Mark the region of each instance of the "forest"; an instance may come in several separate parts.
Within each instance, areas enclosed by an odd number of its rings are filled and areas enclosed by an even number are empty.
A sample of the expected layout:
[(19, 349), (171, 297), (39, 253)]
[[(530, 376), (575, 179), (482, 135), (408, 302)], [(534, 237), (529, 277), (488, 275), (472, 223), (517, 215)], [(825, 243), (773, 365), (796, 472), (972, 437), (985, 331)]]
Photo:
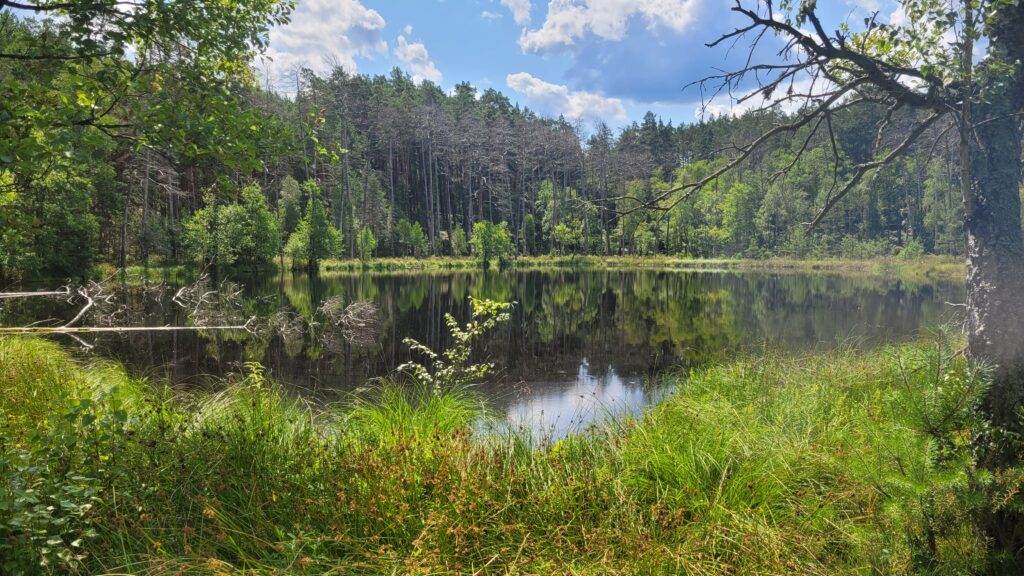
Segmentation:
[[(957, 183), (958, 159), (950, 124), (935, 124), (932, 139), (863, 181), (810, 233), (805, 226), (857, 163), (869, 161), (886, 108), (880, 104), (839, 109), (824, 122), (776, 136), (738, 166), (696, 190), (671, 193), (680, 183), (702, 178), (729, 162), (736, 150), (762, 132), (799, 114), (772, 109), (709, 117), (699, 123), (674, 126), (651, 114), (623, 128), (540, 116), (495, 89), (478, 90), (464, 81), (448, 93), (429, 80), (416, 83), (397, 67), (389, 76), (351, 75), (339, 66), (323, 77), (307, 69), (294, 70), (291, 91), (283, 95), (260, 87), (260, 78), (248, 64), (218, 77), (218, 90), (199, 93), (192, 82), (206, 77), (193, 61), (155, 50), (145, 58), (111, 55), (84, 63), (44, 57), (0, 60), (5, 89), (20, 90), (19, 99), (6, 98), (0, 159), (0, 223), (0, 277), (82, 277), (96, 264), (153, 266), (201, 261), (223, 267), (269, 265), (280, 253), (300, 260), (389, 256), (461, 256), (480, 251), (472, 239), (479, 229), (499, 237), (489, 256), (560, 254), (764, 258), (774, 256), (863, 258), (891, 254), (963, 254), (963, 210)], [(0, 53), (37, 50), (51, 37), (67, 37), (66, 22), (20, 19), (5, 11), (0, 14)], [(911, 109), (890, 114), (885, 138), (898, 140), (920, 115)], [(90, 81), (82, 80), (80, 66), (89, 68)]]

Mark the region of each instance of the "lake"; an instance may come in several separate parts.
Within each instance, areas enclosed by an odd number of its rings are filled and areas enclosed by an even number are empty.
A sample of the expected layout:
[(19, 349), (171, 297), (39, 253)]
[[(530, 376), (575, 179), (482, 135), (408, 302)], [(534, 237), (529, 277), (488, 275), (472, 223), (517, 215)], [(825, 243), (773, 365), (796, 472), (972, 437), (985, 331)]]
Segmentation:
[[(527, 271), (495, 270), (428, 273), (325, 274), (318, 278), (288, 273), (233, 282), (207, 280), (185, 287), (171, 282), (94, 288), (95, 303), (78, 324), (124, 326), (241, 325), (248, 321), (250, 330), (204, 331), (153, 331), (53, 337), (93, 355), (118, 359), (133, 373), (167, 379), (182, 387), (209, 386), (210, 378), (238, 371), (245, 362), (260, 362), (291, 392), (329, 403), (411, 359), (403, 338), (411, 337), (439, 351), (451, 344), (443, 318), (450, 313), (464, 323), (471, 313), (469, 296), (516, 302), (511, 321), (480, 343), (475, 355), (496, 365), (493, 381), (479, 387), (493, 409), (514, 425), (559, 438), (607, 413), (637, 412), (664, 391), (655, 376), (671, 368), (699, 366), (746, 349), (766, 348), (795, 352), (840, 346), (864, 346), (906, 339), (929, 327), (956, 319), (956, 303), (965, 300), (962, 282), (917, 283), (872, 277), (750, 271), (566, 270)], [(85, 300), (58, 296), (0, 301), (0, 325), (58, 324), (75, 316)], [(338, 313), (354, 301), (374, 304), (370, 315), (340, 326), (320, 308), (327, 302), (326, 310)]]

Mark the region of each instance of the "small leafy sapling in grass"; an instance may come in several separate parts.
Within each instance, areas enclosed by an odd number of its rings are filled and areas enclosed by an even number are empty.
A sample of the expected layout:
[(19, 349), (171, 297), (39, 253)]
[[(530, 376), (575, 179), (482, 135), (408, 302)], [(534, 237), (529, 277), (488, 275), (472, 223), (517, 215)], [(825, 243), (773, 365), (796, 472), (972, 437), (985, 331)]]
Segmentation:
[[(95, 507), (104, 504), (105, 493), (130, 471), (119, 465), (127, 446), (127, 439), (139, 421), (128, 413), (124, 394), (115, 386), (92, 397), (65, 397), (61, 408), (29, 432), (24, 442), (0, 433), (0, 477), (4, 485), (0, 490), (0, 574), (81, 573), (88, 554), (88, 544), (98, 536), (97, 528), (101, 519)], [(0, 427), (6, 422), (0, 413)]]
[(493, 367), (491, 363), (469, 364), (474, 341), (501, 324), (508, 321), (514, 302), (508, 303), (469, 297), (473, 309), (471, 321), (462, 328), (451, 314), (446, 314), (445, 319), (454, 344), (447, 350), (440, 354), (432, 350), (427, 346), (411, 338), (404, 339), (403, 343), (410, 347), (411, 351), (421, 354), (427, 358), (429, 367), (418, 362), (408, 362), (398, 367), (398, 372), (407, 374), (416, 382), (436, 392), (456, 386), (472, 384), (483, 380)]

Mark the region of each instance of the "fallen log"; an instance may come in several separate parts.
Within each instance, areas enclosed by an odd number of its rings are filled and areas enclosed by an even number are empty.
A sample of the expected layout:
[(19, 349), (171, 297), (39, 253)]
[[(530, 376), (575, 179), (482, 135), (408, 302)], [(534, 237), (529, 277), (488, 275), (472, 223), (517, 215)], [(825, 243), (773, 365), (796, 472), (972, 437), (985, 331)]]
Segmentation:
[(27, 334), (69, 334), (92, 333), (138, 332), (151, 331), (200, 331), (223, 330), (241, 330), (252, 331), (252, 324), (256, 319), (255, 315), (242, 325), (186, 326), (127, 326), (123, 327), (107, 326), (62, 326), (48, 327), (36, 326), (14, 327), (0, 327), (0, 335)]

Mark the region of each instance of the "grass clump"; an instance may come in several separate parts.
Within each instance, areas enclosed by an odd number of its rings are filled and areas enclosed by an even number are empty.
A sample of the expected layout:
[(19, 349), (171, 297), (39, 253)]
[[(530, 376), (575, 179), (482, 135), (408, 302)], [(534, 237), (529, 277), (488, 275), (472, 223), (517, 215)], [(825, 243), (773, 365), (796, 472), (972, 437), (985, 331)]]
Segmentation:
[(1014, 505), (1020, 476), (1008, 470), (995, 475), (976, 466), (975, 447), (988, 428), (976, 409), (986, 384), (985, 371), (964, 361), (943, 338), (863, 353), (848, 351), (802, 357), (751, 356), (678, 376), (675, 393), (641, 417), (539, 446), (523, 436), (483, 431), (481, 399), (464, 386), (423, 384), (446, 366), (373, 385), (342, 406), (315, 409), (280, 392), (256, 364), (215, 394), (183, 395), (128, 378), (116, 367), (78, 364), (51, 342), (11, 337), (0, 341), (0, 409), (2, 428), (0, 548), (4, 574), (69, 573), (207, 574), (557, 573), (590, 574), (686, 573), (691, 574), (961, 574), (983, 570), (989, 554), (980, 522), (993, 509)]

